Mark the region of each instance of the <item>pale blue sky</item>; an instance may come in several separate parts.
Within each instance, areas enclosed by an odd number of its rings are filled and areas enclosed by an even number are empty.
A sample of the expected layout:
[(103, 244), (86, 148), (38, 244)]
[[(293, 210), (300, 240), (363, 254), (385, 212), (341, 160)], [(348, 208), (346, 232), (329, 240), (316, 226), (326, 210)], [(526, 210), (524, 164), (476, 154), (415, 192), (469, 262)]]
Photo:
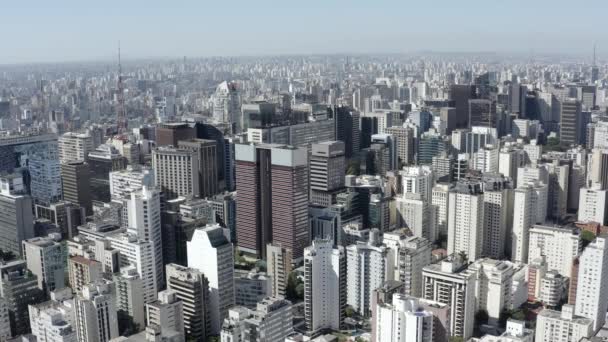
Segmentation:
[(3, 0), (0, 6), (0, 31), (1, 35), (0, 63), (50, 62), (114, 58), (117, 42), (121, 39), (124, 58), (159, 57), (334, 53), (413, 52), (423, 50), (466, 52), (481, 51), (552, 53), (591, 54), (593, 42), (598, 42), (598, 52), (608, 53), (608, 0), (394, 0), (303, 0), (299, 1), (243, 0), (220, 1), (198, 0)]

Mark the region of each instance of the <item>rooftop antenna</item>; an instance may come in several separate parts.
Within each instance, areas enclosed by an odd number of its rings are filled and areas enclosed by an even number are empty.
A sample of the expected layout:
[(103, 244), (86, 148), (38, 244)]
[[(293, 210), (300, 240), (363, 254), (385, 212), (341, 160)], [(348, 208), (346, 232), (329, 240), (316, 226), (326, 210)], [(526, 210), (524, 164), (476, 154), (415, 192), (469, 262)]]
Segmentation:
[(124, 103), (124, 88), (122, 72), (121, 58), (121, 54), (120, 41), (118, 41), (118, 82), (117, 86), (118, 90), (117, 97), (117, 106), (116, 110), (117, 114), (117, 128), (118, 134), (122, 134), (126, 132), (127, 128), (127, 122)]
[(593, 66), (596, 66), (596, 43), (594, 43), (593, 50)]

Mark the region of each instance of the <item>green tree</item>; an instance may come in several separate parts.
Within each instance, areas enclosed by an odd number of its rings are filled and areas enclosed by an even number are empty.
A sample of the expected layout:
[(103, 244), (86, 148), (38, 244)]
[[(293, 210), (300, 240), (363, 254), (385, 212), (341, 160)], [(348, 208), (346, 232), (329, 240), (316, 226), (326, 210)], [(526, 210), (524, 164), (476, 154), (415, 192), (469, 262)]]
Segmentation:
[(354, 309), (353, 309), (350, 305), (345, 308), (345, 313), (346, 317), (353, 317), (355, 313)]
[(461, 260), (466, 263), (468, 260), (468, 256), (466, 252), (464, 251), (460, 251), (459, 254), (458, 254)]
[(117, 316), (119, 331), (120, 336), (128, 336), (132, 335), (136, 333), (140, 330), (139, 324), (135, 323), (132, 317), (128, 313), (123, 310), (117, 310)]
[(583, 242), (583, 247), (585, 247), (595, 239), (596, 237), (594, 233), (586, 230), (583, 230), (581, 233), (581, 238)]
[(449, 342), (464, 342), (464, 341), (463, 337), (457, 336), (453, 336), (449, 338)]
[[(303, 297), (304, 290), (303, 283), (297, 276), (295, 272), (291, 272), (288, 276), (286, 291), (286, 295), (287, 299), (293, 302), (302, 301)], [(298, 290), (299, 284), (301, 287), (299, 292)]]
[(485, 310), (479, 310), (475, 315), (475, 324), (478, 325), (487, 324), (489, 317), (488, 312)]
[(349, 161), (346, 172), (347, 175), (359, 175), (360, 173), (360, 164), (359, 160), (355, 159)]

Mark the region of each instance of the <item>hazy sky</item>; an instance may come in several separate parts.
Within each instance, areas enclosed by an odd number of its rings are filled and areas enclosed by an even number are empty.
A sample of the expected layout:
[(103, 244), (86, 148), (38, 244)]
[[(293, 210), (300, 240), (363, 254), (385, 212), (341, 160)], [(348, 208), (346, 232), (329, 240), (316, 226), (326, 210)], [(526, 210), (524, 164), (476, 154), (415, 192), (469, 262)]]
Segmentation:
[(607, 0), (364, 0), (301, 0), (297, 1), (243, 0), (36, 0), (2, 0), (0, 7), (0, 63), (51, 62), (116, 58), (117, 40), (121, 41), (124, 58), (156, 57), (333, 53), (412, 52), (423, 50), (446, 51), (502, 51), (548, 53), (591, 54), (593, 42), (598, 43), (598, 52), (608, 53)]

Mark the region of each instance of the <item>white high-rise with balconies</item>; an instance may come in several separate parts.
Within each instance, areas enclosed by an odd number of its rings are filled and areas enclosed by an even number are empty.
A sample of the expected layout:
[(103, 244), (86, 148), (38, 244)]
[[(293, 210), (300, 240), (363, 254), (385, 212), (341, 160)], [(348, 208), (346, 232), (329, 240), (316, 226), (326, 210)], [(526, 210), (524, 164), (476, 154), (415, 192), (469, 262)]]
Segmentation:
[(532, 225), (545, 222), (547, 207), (547, 185), (538, 182), (524, 184), (520, 187), (514, 190), (513, 219), (511, 234), (511, 260), (515, 262), (520, 262), (525, 263), (529, 260), (528, 256), (529, 240), (529, 231)]
[(392, 299), (392, 304), (381, 303), (377, 304), (376, 313), (376, 317), (371, 318), (376, 321), (376, 338), (374, 342), (433, 342), (433, 336), (434, 317), (431, 312), (420, 309), (417, 298), (395, 293)]
[(588, 245), (582, 253), (579, 259), (578, 278), (575, 313), (580, 316), (588, 318), (593, 320), (593, 331), (597, 331), (602, 328), (606, 320), (605, 316), (608, 309), (608, 237), (604, 235), (599, 235), (593, 242)]
[(572, 266), (573, 261), (579, 254), (582, 249), (582, 242), (577, 228), (541, 225), (534, 225), (529, 231), (529, 260), (534, 260), (544, 256), (548, 266), (548, 270), (555, 270), (565, 277), (571, 278)]
[(604, 190), (589, 188), (582, 188), (580, 191), (578, 217), (579, 222), (593, 222), (598, 223), (601, 225), (608, 225), (608, 190)]
[(141, 189), (131, 192), (126, 202), (128, 221), (128, 233), (135, 235), (141, 240), (148, 242), (152, 242), (154, 250), (155, 258), (156, 277), (157, 291), (164, 287), (164, 270), (162, 250), (161, 210), (160, 205), (160, 192), (156, 189), (143, 186)]
[(472, 261), (476, 260), (481, 257), (483, 250), (484, 234), (484, 201), (480, 183), (461, 180), (454, 186), (450, 190), (448, 201), (448, 254), (454, 254), (465, 253), (468, 259)]
[(79, 342), (106, 342), (119, 336), (115, 300), (113, 292), (113, 284), (109, 281), (101, 280), (84, 287), (81, 294), (76, 297), (75, 304), (77, 333)]
[(377, 288), (385, 281), (393, 278), (393, 266), (394, 262), (390, 259), (392, 255), (387, 247), (383, 245), (379, 233), (378, 229), (373, 229), (370, 235), (368, 242), (362, 242), (346, 247), (347, 265), (347, 304), (351, 305), (354, 310), (365, 316), (369, 316), (371, 312), (372, 291)]
[(209, 307), (208, 312), (210, 317), (211, 327), (212, 334), (219, 334), (221, 330), (221, 325), (223, 321), (227, 316), (229, 308), (235, 305), (234, 275), (234, 254), (233, 245), (229, 241), (224, 234), (224, 230), (217, 224), (200, 228), (195, 230), (191, 240), (187, 243), (188, 265), (191, 268), (196, 269), (203, 273), (208, 280), (209, 290)]
[(94, 150), (92, 137), (88, 132), (84, 133), (78, 133), (68, 132), (59, 137), (58, 142), (59, 158), (62, 164), (71, 161), (86, 161), (90, 152)]

